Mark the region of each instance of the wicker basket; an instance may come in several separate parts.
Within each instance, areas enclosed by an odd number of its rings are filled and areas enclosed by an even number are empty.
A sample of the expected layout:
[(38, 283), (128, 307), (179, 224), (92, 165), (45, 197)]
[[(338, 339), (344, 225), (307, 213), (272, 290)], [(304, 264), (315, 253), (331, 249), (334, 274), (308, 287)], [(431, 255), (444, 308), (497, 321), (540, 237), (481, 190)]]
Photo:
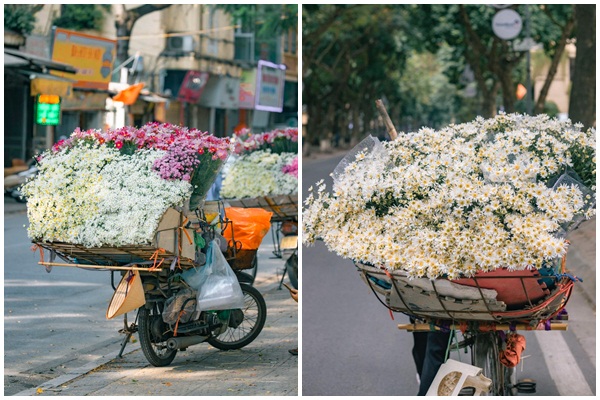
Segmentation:
[[(478, 274), (467, 282), (463, 280), (451, 281), (443, 278), (418, 280), (409, 278), (403, 271), (389, 271), (355, 262), (363, 280), (374, 292), (382, 295), (385, 300), (377, 296), (384, 305), (393, 311), (400, 312), (419, 319), (432, 320), (507, 322), (520, 322), (533, 324), (548, 320), (558, 314), (565, 306), (571, 293), (574, 283), (573, 279), (565, 274), (542, 277), (536, 270), (529, 273), (514, 273), (515, 271), (498, 270), (492, 275)], [(514, 302), (513, 298), (521, 299)]]
[(227, 250), (226, 257), (228, 262), (233, 269), (239, 270), (250, 269), (254, 267), (254, 261), (257, 255), (258, 250), (235, 250), (235, 255), (231, 248)]
[[(154, 238), (151, 243), (135, 245), (88, 247), (77, 244), (61, 242), (49, 242), (33, 241), (37, 246), (54, 253), (69, 263), (100, 267), (123, 266), (136, 264), (149, 266), (157, 265), (162, 262), (163, 267), (167, 267), (174, 259), (181, 268), (186, 269), (195, 266), (195, 245), (193, 241), (193, 230), (184, 227), (184, 222), (188, 220), (183, 213), (172, 208), (168, 208), (163, 215), (154, 234)], [(42, 264), (49, 264), (42, 259)]]

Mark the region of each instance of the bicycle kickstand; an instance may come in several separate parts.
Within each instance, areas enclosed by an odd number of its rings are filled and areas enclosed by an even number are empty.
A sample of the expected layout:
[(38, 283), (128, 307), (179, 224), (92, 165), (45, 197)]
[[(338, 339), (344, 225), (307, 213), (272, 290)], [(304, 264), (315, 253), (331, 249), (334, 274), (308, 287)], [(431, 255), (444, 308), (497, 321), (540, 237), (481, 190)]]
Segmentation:
[(121, 348), (117, 358), (121, 358), (127, 343), (128, 343), (133, 333), (137, 332), (137, 327), (135, 323), (135, 322), (128, 326), (127, 319), (127, 313), (125, 313), (124, 316), (124, 328), (118, 331), (121, 333), (127, 334), (126, 335), (121, 345)]

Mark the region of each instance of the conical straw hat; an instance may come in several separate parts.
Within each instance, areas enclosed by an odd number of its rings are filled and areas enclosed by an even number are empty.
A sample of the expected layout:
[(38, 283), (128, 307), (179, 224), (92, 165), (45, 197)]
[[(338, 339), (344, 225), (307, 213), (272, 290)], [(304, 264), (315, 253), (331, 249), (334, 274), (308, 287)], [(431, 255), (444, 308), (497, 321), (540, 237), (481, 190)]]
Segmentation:
[(140, 276), (138, 271), (130, 271), (124, 275), (116, 289), (109, 304), (106, 314), (107, 319), (111, 319), (115, 317), (136, 309), (145, 304), (145, 299), (143, 287)]

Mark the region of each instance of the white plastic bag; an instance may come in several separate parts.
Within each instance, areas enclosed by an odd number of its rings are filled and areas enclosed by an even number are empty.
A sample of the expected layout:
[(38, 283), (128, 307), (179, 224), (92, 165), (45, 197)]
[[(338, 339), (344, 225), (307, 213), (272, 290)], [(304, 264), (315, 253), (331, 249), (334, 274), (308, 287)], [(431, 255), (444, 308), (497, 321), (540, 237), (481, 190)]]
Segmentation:
[(244, 304), (244, 296), (236, 276), (223, 255), (215, 241), (211, 241), (207, 251), (207, 261), (205, 265), (200, 268), (200, 275), (197, 300), (197, 309), (201, 311), (243, 308)]

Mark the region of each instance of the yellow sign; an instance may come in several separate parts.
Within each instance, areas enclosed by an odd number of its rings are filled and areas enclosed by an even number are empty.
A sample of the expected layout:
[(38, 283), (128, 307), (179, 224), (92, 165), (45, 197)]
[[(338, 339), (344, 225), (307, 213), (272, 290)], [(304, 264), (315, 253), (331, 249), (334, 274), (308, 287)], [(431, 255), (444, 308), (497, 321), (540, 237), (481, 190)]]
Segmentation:
[(56, 61), (71, 65), (77, 69), (76, 75), (59, 72), (54, 72), (56, 75), (70, 78), (77, 81), (74, 86), (80, 88), (107, 89), (111, 78), (112, 69), (116, 54), (116, 41), (104, 38), (58, 28), (57, 27), (54, 36), (52, 59)]
[(31, 86), (30, 95), (35, 96), (39, 94), (50, 94), (59, 96), (63, 97), (67, 97), (71, 96), (73, 88), (73, 83), (66, 81), (62, 81), (54, 79), (36, 78), (31, 81)]

